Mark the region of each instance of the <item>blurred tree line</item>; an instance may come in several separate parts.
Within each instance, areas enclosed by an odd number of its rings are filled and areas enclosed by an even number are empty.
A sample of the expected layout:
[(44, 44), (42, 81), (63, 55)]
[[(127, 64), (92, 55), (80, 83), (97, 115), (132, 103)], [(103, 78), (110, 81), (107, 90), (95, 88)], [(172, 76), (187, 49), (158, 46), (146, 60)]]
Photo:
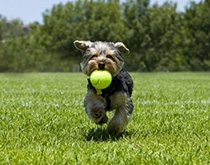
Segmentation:
[(19, 19), (9, 21), (4, 17), (0, 15), (0, 72), (19, 72), (42, 71), (77, 71), (81, 58), (81, 53), (76, 50), (73, 45), (73, 40), (110, 41), (115, 42), (122, 41), (130, 50), (132, 54), (124, 56), (126, 67), (131, 71), (210, 71), (210, 1), (206, 0), (199, 3), (191, 2), (184, 12), (177, 12), (177, 3), (167, 2), (160, 6), (155, 3), (152, 7), (149, 0), (128, 0), (124, 3), (117, 0), (78, 0), (74, 2), (69, 2), (64, 5), (62, 4), (54, 5), (51, 10), (46, 10), (43, 14), (43, 24), (35, 22), (25, 27)]

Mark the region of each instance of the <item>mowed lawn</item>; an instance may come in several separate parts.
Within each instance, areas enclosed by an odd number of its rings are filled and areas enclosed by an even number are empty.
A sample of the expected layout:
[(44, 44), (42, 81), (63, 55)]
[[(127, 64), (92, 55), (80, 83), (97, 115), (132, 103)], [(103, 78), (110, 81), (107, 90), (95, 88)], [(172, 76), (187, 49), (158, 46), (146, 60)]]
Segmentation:
[[(131, 120), (124, 133), (117, 136), (110, 137), (106, 132), (106, 125), (101, 127), (96, 125), (89, 120), (86, 115), (82, 103), (83, 98), (86, 92), (87, 81), (87, 77), (81, 73), (42, 73), (20, 74), (2, 74), (0, 76), (0, 164), (92, 164), (96, 165), (109, 164), (199, 164), (210, 164), (210, 73), (131, 73), (135, 85), (132, 97), (135, 108)], [(109, 118), (113, 115), (110, 111)]]

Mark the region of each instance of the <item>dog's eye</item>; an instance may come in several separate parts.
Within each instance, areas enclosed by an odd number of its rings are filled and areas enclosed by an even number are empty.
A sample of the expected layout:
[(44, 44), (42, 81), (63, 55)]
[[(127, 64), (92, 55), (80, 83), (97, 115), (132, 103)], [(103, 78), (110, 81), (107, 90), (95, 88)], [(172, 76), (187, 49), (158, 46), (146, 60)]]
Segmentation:
[(112, 59), (112, 56), (111, 55), (107, 55), (106, 57)]
[(97, 55), (92, 55), (92, 59), (93, 58), (97, 57)]

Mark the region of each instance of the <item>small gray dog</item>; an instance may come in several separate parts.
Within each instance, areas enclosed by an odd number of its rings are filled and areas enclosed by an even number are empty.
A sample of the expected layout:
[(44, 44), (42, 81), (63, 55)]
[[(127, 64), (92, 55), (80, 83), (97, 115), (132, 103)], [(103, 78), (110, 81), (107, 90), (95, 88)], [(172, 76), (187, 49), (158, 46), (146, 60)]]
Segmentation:
[(101, 90), (102, 94), (97, 94), (96, 89), (92, 85), (88, 78), (88, 88), (87, 93), (84, 98), (84, 103), (85, 111), (88, 117), (94, 122), (101, 125), (108, 122), (108, 118), (105, 113), (108, 111), (116, 110), (114, 116), (109, 123), (107, 127), (108, 134), (116, 134), (122, 132), (127, 125), (131, 117), (134, 107), (131, 98), (133, 87), (133, 81), (131, 77), (125, 68), (122, 56), (123, 53), (129, 53), (129, 49), (121, 42), (116, 43), (108, 42), (104, 42), (96, 41), (98, 42), (82, 41), (75, 41), (74, 44), (76, 48), (83, 52), (83, 60), (81, 63), (81, 68), (84, 73), (89, 76), (95, 70), (106, 70), (110, 72), (112, 76), (112, 83), (105, 89)]

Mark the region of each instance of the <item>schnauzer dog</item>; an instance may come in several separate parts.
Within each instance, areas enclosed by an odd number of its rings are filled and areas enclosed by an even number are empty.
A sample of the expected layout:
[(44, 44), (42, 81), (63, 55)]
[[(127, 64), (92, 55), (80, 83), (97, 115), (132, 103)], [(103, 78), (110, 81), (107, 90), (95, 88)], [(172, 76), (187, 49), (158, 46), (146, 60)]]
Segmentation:
[(115, 110), (114, 116), (108, 124), (107, 129), (108, 134), (116, 134), (122, 132), (127, 125), (131, 117), (132, 112), (134, 108), (131, 98), (133, 87), (133, 81), (131, 77), (125, 68), (122, 56), (123, 53), (129, 53), (129, 49), (125, 47), (123, 43), (119, 42), (115, 43), (109, 42), (103, 42), (99, 41), (95, 42), (85, 41), (77, 41), (77, 39), (74, 43), (75, 47), (80, 50), (83, 54), (83, 59), (81, 63), (81, 68), (84, 73), (89, 76), (95, 70), (106, 70), (110, 72), (112, 76), (112, 81), (110, 85), (106, 89), (102, 89), (99, 95), (88, 78), (88, 89), (83, 101), (84, 101), (85, 112), (90, 119), (97, 124), (101, 125), (108, 122), (108, 118), (105, 112)]

